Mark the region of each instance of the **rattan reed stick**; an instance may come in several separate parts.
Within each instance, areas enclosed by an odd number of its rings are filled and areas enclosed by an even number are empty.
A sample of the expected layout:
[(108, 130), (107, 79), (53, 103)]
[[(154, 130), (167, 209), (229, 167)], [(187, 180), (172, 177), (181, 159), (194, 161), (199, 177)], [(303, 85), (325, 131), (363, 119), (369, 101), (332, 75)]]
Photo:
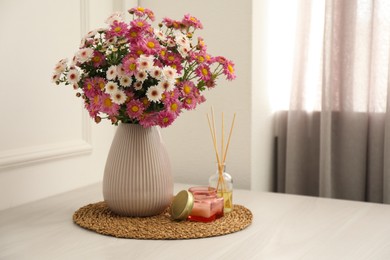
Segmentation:
[(223, 158), (222, 163), (224, 164), (226, 160), (226, 157), (228, 150), (231, 138), (231, 137), (233, 130), (235, 122), (236, 114), (235, 112), (234, 114), (230, 130), (227, 144), (225, 150), (224, 155), (223, 153)]
[(219, 188), (220, 183), (222, 186), (222, 191), (223, 193), (226, 189), (225, 184), (223, 177), (223, 168), (226, 161), (226, 157), (230, 143), (230, 142), (235, 121), (236, 113), (234, 113), (234, 114), (229, 134), (228, 141), (225, 148), (225, 139), (224, 141), (225, 129), (224, 114), (222, 111), (222, 127), (221, 131), (222, 135), (221, 140), (221, 154), (219, 154), (218, 150), (217, 137), (215, 125), (215, 120), (214, 111), (213, 107), (211, 107), (211, 111), (212, 121), (210, 121), (210, 118), (208, 114), (207, 115), (208, 123), (213, 142), (213, 144), (216, 155), (218, 167), (218, 177), (217, 192)]

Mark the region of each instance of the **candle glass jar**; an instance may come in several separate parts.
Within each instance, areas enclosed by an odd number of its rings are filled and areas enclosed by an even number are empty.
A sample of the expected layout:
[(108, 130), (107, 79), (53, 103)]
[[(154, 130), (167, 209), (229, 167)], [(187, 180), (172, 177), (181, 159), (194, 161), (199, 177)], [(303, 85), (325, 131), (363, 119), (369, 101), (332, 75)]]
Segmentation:
[(193, 221), (206, 222), (210, 222), (214, 220), (223, 216), (224, 214), (223, 206), (224, 206), (223, 198), (218, 197), (215, 189), (207, 187), (193, 187), (188, 190), (183, 190), (178, 193), (174, 198), (171, 207), (171, 211), (170, 211), (172, 219), (180, 221), (187, 219)]
[(217, 196), (223, 198), (224, 200), (224, 213), (228, 213), (232, 211), (233, 209), (233, 180), (231, 175), (226, 172), (226, 168), (225, 164), (221, 165), (217, 165), (217, 169), (216, 173), (209, 178), (209, 186), (210, 188), (214, 188), (217, 192)]
[(188, 190), (193, 195), (194, 199), (193, 207), (188, 217), (188, 220), (195, 221), (205, 222), (209, 222), (219, 218), (223, 216), (224, 212), (223, 207), (224, 205), (223, 198), (219, 198), (217, 195), (216, 189), (208, 187), (193, 187)]

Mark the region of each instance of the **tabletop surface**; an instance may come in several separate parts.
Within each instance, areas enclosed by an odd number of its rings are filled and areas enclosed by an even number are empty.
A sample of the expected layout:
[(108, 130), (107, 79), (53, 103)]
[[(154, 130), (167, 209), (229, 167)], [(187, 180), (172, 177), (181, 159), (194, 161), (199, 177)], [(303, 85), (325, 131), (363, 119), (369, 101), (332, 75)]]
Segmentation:
[[(234, 190), (234, 204), (242, 204), (253, 212), (253, 223), (247, 228), (239, 232), (223, 236), (209, 238), (185, 240), (143, 240), (114, 238), (83, 229), (73, 223), (72, 218), (73, 213), (82, 206), (102, 200), (101, 183), (10, 209), (0, 211), (0, 259), (290, 259), (390, 259), (390, 206), (381, 204), (358, 202), (243, 190)], [(191, 186), (183, 184), (175, 184), (175, 193)]]

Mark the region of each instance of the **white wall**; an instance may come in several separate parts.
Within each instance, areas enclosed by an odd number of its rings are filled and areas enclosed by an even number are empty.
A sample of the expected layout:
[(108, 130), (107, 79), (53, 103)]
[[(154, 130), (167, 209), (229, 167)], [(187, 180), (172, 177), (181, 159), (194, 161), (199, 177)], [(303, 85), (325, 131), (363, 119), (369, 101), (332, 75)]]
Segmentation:
[(265, 0), (252, 0), (252, 41), (251, 54), (252, 60), (251, 65), (252, 79), (251, 90), (252, 88), (251, 126), (251, 156), (252, 160), (251, 177), (251, 189), (255, 190), (268, 191), (273, 190), (273, 139), (273, 113), (271, 107), (270, 100), (269, 73), (267, 59), (267, 54), (269, 50), (268, 41), (265, 37), (268, 33), (269, 23), (269, 1)]
[(101, 0), (71, 0), (63, 1), (41, 0), (28, 1), (0, 0), (0, 34), (2, 35), (0, 43), (0, 98), (1, 123), (0, 132), (0, 210), (101, 181), (106, 157), (112, 138), (114, 128), (109, 123), (96, 125), (87, 117), (80, 99), (75, 98), (75, 92), (69, 87), (53, 85), (50, 80), (54, 65), (60, 58), (71, 57), (78, 48), (83, 31), (102, 26), (107, 16), (113, 12), (113, 1)]

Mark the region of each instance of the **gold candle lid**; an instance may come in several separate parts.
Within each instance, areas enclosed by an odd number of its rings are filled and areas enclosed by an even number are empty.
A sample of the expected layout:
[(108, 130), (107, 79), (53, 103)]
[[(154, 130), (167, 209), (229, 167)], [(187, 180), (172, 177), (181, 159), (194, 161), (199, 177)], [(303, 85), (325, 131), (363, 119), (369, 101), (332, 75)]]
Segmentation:
[(186, 190), (182, 190), (174, 197), (171, 208), (171, 217), (176, 220), (183, 220), (187, 218), (190, 214), (193, 207), (194, 202), (194, 198), (191, 192), (190, 192)]

